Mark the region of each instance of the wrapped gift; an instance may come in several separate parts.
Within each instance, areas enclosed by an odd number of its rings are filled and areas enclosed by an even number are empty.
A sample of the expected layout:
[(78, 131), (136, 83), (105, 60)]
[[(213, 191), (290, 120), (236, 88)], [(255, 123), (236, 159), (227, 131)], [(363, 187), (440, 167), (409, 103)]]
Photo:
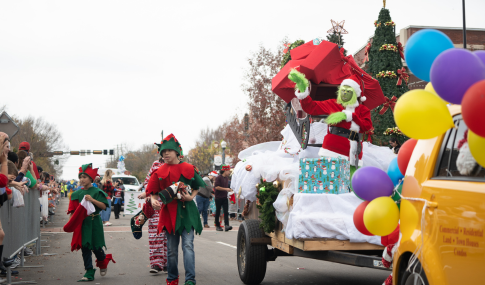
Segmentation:
[(310, 158), (300, 159), (300, 169), (298, 193), (305, 193), (320, 194), (324, 193), (329, 194), (338, 194), (349, 193), (350, 179), (350, 163), (348, 159), (344, 158), (323, 157), (319, 158)]

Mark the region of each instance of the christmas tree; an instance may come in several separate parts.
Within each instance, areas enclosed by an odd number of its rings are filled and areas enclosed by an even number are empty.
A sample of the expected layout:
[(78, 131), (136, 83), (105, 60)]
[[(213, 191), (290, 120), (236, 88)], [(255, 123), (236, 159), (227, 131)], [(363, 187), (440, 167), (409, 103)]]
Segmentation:
[[(392, 20), (388, 9), (382, 8), (379, 14), (378, 20), (375, 21), (375, 33), (371, 45), (366, 48), (369, 57), (368, 72), (379, 81), (381, 87), (383, 92), (386, 97), (387, 102), (373, 110), (372, 114), (372, 118), (374, 129), (373, 139), (375, 144), (386, 144), (389, 139), (384, 133), (386, 129), (396, 127), (393, 114), (393, 109), (397, 100), (401, 95), (409, 90), (407, 84), (408, 75), (402, 64), (403, 53), (401, 44), (396, 42), (395, 29), (395, 24)], [(401, 136), (397, 139), (402, 143), (406, 138)]]
[(129, 212), (134, 213), (137, 211), (137, 206), (135, 200), (134, 195), (132, 192), (130, 195), (130, 198), (126, 207)]

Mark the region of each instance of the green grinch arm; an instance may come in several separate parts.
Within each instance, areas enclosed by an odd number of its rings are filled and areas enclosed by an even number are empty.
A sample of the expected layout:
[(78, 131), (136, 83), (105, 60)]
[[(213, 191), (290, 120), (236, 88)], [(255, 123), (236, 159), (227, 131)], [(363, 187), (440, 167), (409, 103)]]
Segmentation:
[(329, 125), (335, 125), (339, 123), (347, 118), (346, 114), (342, 112), (337, 112), (328, 116), (326, 120), (324, 121)]
[(288, 77), (290, 80), (296, 83), (295, 89), (298, 89), (300, 93), (306, 92), (305, 91), (308, 86), (309, 86), (309, 82), (306, 78), (304, 74), (300, 72), (295, 69), (292, 69), (289, 74)]

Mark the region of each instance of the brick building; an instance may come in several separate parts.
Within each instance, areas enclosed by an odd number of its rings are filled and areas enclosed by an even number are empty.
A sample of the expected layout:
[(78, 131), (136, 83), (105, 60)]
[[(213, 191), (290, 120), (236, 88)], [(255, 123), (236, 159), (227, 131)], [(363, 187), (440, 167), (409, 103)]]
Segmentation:
[[(463, 29), (458, 27), (442, 27), (420, 26), (409, 26), (400, 30), (400, 33), (396, 37), (396, 41), (401, 43), (405, 47), (408, 39), (416, 32), (423, 29), (436, 29), (446, 34), (451, 39), (455, 46), (460, 48), (463, 47)], [(467, 28), (467, 49), (472, 50), (485, 50), (485, 29), (471, 28)], [(408, 84), (409, 89), (422, 89), (426, 86), (427, 82), (421, 80), (415, 76), (408, 70), (410, 76)], [(361, 65), (361, 68), (366, 69), (366, 65), (363, 63), (365, 56), (365, 52), (366, 42), (354, 55), (355, 61)], [(403, 64), (407, 69), (407, 65), (404, 60)], [(368, 39), (372, 43), (373, 38), (372, 37)]]

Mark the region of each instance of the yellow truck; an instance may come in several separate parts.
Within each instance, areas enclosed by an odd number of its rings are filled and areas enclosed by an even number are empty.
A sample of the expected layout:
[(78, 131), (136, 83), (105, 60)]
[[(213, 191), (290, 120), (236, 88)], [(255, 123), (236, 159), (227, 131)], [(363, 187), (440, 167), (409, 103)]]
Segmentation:
[[(430, 202), (416, 201), (411, 202), (416, 208), (419, 215), (419, 221), (411, 237), (401, 242), (394, 256), (393, 265), (393, 284), (485, 284), (485, 239), (484, 235), (485, 221), (485, 168), (476, 167), (473, 173), (467, 176), (461, 175), (457, 169), (456, 162), (458, 155), (458, 143), (464, 136), (467, 127), (461, 116), (461, 106), (455, 105), (449, 107), (456, 127), (441, 136), (427, 140), (419, 140), (412, 154), (406, 173), (406, 177), (414, 177), (421, 192), (420, 198)], [(417, 255), (418, 260), (409, 268), (410, 259), (420, 251)], [(424, 213), (424, 225), (420, 224)]]

